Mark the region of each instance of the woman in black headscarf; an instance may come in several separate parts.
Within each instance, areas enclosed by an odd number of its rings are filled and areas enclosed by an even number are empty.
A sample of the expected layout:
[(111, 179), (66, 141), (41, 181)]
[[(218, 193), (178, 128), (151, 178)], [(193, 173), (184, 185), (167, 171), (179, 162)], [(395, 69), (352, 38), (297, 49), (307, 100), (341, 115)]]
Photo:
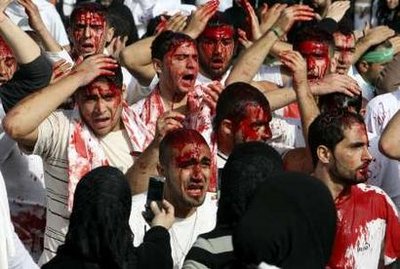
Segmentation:
[(260, 190), (257, 192), (246, 213), (241, 220), (233, 235), (233, 242), (235, 255), (245, 265), (258, 265), (263, 263), (285, 269), (323, 269), (329, 260), (335, 235), (336, 223), (336, 212), (333, 199), (329, 191), (325, 185), (313, 177), (298, 173), (282, 173), (271, 178), (260, 185)]
[(102, 269), (167, 268), (172, 268), (170, 240), (168, 229), (174, 221), (174, 209), (168, 202), (163, 201), (163, 209), (161, 212), (153, 203), (152, 208), (155, 216), (152, 222), (152, 227), (146, 234), (143, 244), (135, 249), (133, 245), (133, 236), (129, 224), (129, 219), (131, 208), (131, 192), (124, 174), (116, 168), (108, 166), (104, 166), (95, 169), (84, 176), (78, 184), (75, 192), (73, 209), (70, 218), (69, 228), (64, 245), (59, 247), (56, 257), (42, 267), (42, 269), (61, 269), (66, 268), (81, 269)]

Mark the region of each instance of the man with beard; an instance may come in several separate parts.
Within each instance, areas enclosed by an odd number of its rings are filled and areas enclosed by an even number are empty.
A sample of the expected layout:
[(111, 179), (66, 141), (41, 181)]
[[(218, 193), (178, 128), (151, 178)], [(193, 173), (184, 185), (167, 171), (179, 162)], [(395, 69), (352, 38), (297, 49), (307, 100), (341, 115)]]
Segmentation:
[(395, 261), (400, 255), (400, 225), (396, 209), (392, 201), (381, 189), (364, 184), (368, 177), (368, 166), (372, 159), (368, 149), (368, 138), (363, 118), (359, 115), (346, 111), (324, 112), (316, 118), (310, 126), (308, 141), (314, 166), (314, 176), (321, 180), (329, 189), (335, 201), (338, 216), (336, 236), (331, 258), (327, 268), (379, 268), (383, 265), (387, 266)]
[[(211, 173), (211, 152), (209, 146), (202, 136), (197, 131), (189, 129), (176, 129), (167, 133), (161, 142), (159, 149), (160, 153), (158, 166), (159, 174), (166, 178), (164, 189), (164, 198), (174, 206), (176, 219), (169, 231), (171, 238), (172, 257), (174, 262), (174, 269), (181, 268), (185, 257), (198, 235), (209, 231), (214, 228), (216, 220), (216, 201), (211, 199), (211, 195), (207, 191)], [(150, 227), (142, 215), (146, 201), (146, 193), (142, 193), (132, 197), (132, 207), (131, 211), (130, 224), (132, 231), (135, 236), (134, 241), (135, 246), (143, 242), (144, 234)]]

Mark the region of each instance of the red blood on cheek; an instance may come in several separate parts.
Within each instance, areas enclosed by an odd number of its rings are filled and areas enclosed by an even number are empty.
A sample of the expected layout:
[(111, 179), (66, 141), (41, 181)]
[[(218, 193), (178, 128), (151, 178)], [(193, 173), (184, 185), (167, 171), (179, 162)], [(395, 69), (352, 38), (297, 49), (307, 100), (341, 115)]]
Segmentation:
[(308, 71), (313, 77), (321, 78), (325, 75), (330, 62), (329, 51), (329, 46), (325, 43), (314, 41), (303, 41), (299, 46), (299, 51), (307, 61), (307, 67)]
[(244, 119), (239, 123), (237, 128), (237, 132), (240, 132), (242, 136), (243, 142), (248, 141), (260, 141), (269, 134), (269, 126), (263, 126), (263, 133), (258, 130), (252, 125), (258, 122), (267, 124), (270, 120), (270, 116), (265, 112), (263, 108), (258, 105), (252, 104), (247, 104), (245, 107), (246, 115)]

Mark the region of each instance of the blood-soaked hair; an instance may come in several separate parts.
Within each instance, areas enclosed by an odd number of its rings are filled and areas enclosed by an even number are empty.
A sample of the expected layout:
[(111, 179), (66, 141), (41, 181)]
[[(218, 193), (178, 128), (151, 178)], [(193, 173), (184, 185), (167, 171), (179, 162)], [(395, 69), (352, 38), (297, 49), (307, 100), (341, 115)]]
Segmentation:
[(247, 83), (241, 82), (237, 82), (231, 84), (224, 89), (220, 95), (217, 104), (216, 109), (216, 113), (213, 124), (214, 131), (217, 131), (221, 123), (224, 119), (228, 119), (238, 124), (246, 115), (246, 111), (245, 107), (250, 104), (259, 105), (264, 110), (270, 114), (270, 106), (268, 101), (266, 97), (258, 89), (251, 85)]
[[(241, 26), (241, 24), (237, 25), (235, 25), (234, 21), (231, 20), (228, 15), (219, 11), (217, 11), (208, 21), (206, 27), (207, 28), (214, 28), (223, 26), (227, 26), (232, 27), (234, 33), (233, 37), (236, 42), (238, 38), (238, 37), (236, 29), (239, 26), (243, 28), (245, 26)], [(200, 33), (199, 40), (202, 38), (202, 35)]]
[(333, 52), (334, 44), (334, 42), (333, 35), (319, 28), (318, 26), (314, 25), (310, 26), (308, 25), (303, 27), (294, 35), (293, 42), (293, 49), (299, 52), (299, 48), (300, 44), (306, 41), (313, 41), (328, 44), (329, 47), (331, 52)]
[(70, 16), (69, 23), (70, 27), (74, 27), (76, 20), (76, 18), (80, 13), (85, 12), (92, 12), (100, 15), (104, 17), (105, 21), (106, 19), (106, 15), (107, 11), (105, 7), (98, 3), (92, 2), (84, 2), (77, 5), (72, 12)]
[(355, 124), (360, 124), (365, 125), (363, 117), (361, 115), (345, 110), (333, 110), (335, 111), (321, 113), (311, 124), (309, 128), (309, 134), (308, 141), (311, 152), (314, 167), (318, 164), (317, 148), (322, 145), (333, 151), (338, 143), (340, 143), (344, 138), (344, 130), (349, 128)]
[(191, 129), (179, 128), (181, 129), (176, 129), (167, 133), (160, 143), (159, 148), (159, 161), (161, 165), (166, 166), (171, 159), (171, 149), (179, 147), (183, 145), (190, 144), (203, 144), (208, 147), (209, 147), (206, 141), (203, 137), (198, 131)]
[(185, 34), (177, 32), (169, 31), (164, 31), (156, 37), (151, 46), (151, 53), (152, 59), (157, 59), (162, 61), (164, 57), (172, 48), (176, 48), (178, 46), (183, 43), (191, 43), (195, 44), (195, 40), (194, 40), (189, 36)]
[(85, 89), (90, 85), (96, 82), (100, 81), (104, 81), (109, 83), (113, 85), (119, 89), (122, 90), (123, 84), (123, 76), (121, 67), (118, 63), (118, 65), (115, 69), (111, 70), (114, 72), (114, 75), (102, 75), (95, 78), (92, 82), (87, 85), (81, 87), (75, 92), (80, 92), (80, 91)]

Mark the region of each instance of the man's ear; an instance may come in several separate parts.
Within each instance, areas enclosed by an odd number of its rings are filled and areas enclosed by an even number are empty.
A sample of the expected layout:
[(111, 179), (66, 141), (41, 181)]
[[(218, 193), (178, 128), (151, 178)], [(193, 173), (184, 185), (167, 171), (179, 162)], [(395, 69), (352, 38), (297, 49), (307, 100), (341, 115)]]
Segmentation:
[(369, 69), (369, 65), (370, 66), (366, 61), (362, 60), (358, 62), (357, 65), (358, 69), (357, 67), (359, 73), (361, 74), (365, 74)]
[(163, 166), (159, 163), (157, 163), (157, 168), (158, 174), (162, 176), (166, 176), (165, 174), (165, 170)]
[(234, 131), (233, 130), (233, 125), (232, 121), (228, 119), (223, 119), (220, 125), (220, 132), (225, 136), (229, 136), (233, 135)]
[(157, 59), (153, 59), (152, 61), (154, 69), (158, 75), (159, 74), (160, 74), (162, 70), (162, 66), (163, 64), (161, 60)]
[(112, 40), (114, 37), (115, 30), (114, 27), (107, 27), (106, 34), (106, 44), (107, 44), (112, 41)]
[(317, 156), (320, 162), (324, 164), (329, 164), (330, 161), (332, 156), (332, 151), (330, 149), (323, 145), (321, 145), (317, 147)]

